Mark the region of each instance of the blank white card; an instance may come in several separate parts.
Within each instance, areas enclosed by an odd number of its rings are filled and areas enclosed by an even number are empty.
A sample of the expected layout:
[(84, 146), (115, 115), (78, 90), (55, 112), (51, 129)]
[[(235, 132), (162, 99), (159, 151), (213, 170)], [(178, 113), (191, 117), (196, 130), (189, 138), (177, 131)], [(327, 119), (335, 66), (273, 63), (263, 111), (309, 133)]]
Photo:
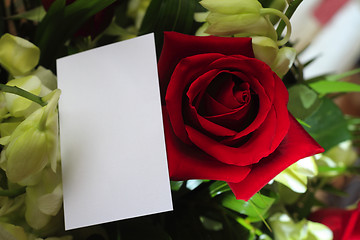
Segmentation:
[(62, 58), (57, 60), (58, 85), (62, 92), (59, 103), (60, 129), (65, 221), (66, 230), (124, 219), (172, 210), (172, 205), (162, 120), (159, 88), (154, 38), (153, 33), (140, 37), (105, 46)]

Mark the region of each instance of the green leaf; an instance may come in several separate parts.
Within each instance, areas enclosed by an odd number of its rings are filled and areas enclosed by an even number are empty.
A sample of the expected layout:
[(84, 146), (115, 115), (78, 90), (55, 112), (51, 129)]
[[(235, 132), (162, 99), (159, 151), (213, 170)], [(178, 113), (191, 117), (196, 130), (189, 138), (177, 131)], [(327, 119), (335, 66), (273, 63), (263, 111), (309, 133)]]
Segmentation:
[(54, 70), (55, 66), (55, 59), (61, 56), (61, 51), (63, 48), (66, 41), (92, 16), (114, 2), (116, 0), (94, 0), (90, 1), (86, 0), (78, 0), (67, 6), (65, 6), (65, 0), (56, 0), (52, 5), (42, 21), (38, 26), (35, 36), (35, 43), (41, 50), (40, 66), (41, 65)]
[(223, 193), (231, 191), (231, 190), (227, 183), (222, 181), (217, 181), (215, 182), (209, 186), (209, 190), (211, 197), (214, 197)]
[(219, 221), (214, 220), (204, 216), (200, 216), (200, 220), (205, 229), (212, 231), (218, 231), (223, 230), (223, 224)]
[(150, 4), (144, 17), (144, 19), (140, 28), (139, 35), (142, 35), (147, 33), (154, 32), (155, 36), (158, 54), (159, 54), (162, 48), (163, 36), (163, 31), (174, 31), (182, 33), (189, 34), (193, 32), (194, 20), (194, 15), (195, 9), (198, 4), (198, 0), (180, 0), (176, 1), (172, 0), (152, 0)]
[(288, 89), (289, 95), (288, 110), (297, 118), (302, 119), (302, 120), (306, 118), (316, 111), (319, 107), (321, 103), (321, 101), (318, 96), (316, 92), (305, 85), (303, 84), (298, 84), (293, 86)]
[(239, 213), (247, 215), (249, 220), (254, 222), (259, 221), (261, 221), (267, 217), (268, 210), (269, 210), (272, 205), (275, 201), (275, 198), (270, 197), (256, 193), (249, 201), (237, 200), (233, 194), (229, 194), (225, 195), (222, 199), (222, 204), (223, 206)]
[(346, 140), (349, 140), (351, 137), (350, 133), (348, 129), (347, 122), (344, 117), (341, 111), (331, 100), (327, 98), (323, 98), (322, 103), (317, 111), (310, 116), (304, 120), (311, 128), (304, 126), (304, 128), (325, 150), (329, 150), (332, 147)]
[(325, 77), (325, 80), (330, 81), (337, 81), (343, 79), (343, 78), (351, 76), (355, 74), (360, 73), (360, 68), (356, 69), (355, 69), (344, 73), (332, 75), (329, 75)]
[(171, 186), (171, 190), (174, 191), (179, 191), (182, 186), (184, 182), (185, 181), (172, 181), (170, 182)]
[(349, 82), (342, 82), (330, 81), (322, 80), (324, 81), (320, 81), (314, 82), (309, 84), (311, 88), (318, 92), (318, 93), (323, 95), (331, 93), (348, 92), (360, 92), (360, 85)]
[(322, 80), (329, 81), (338, 81), (344, 78), (351, 76), (355, 74), (360, 73), (360, 68), (343, 73), (330, 75), (323, 75), (312, 78), (306, 81), (310, 83), (311, 83), (319, 81), (324, 81)]
[(46, 12), (43, 7), (44, 6), (40, 6), (38, 7), (25, 12), (11, 16), (7, 19), (25, 19), (37, 22), (39, 22), (43, 19), (46, 14)]

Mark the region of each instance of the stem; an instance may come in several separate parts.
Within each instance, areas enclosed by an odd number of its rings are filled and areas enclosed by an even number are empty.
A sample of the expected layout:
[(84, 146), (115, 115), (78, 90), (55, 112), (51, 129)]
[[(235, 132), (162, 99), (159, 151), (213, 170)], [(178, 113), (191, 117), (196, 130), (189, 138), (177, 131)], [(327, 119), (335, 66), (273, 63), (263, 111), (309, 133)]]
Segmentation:
[(1, 91), (18, 95), (25, 98), (37, 103), (42, 106), (45, 106), (47, 103), (42, 100), (42, 98), (24, 90), (15, 86), (10, 86), (3, 84), (0, 83), (0, 91)]
[[(280, 46), (284, 45), (289, 41), (291, 33), (292, 27), (291, 29), (291, 24), (288, 18), (285, 14), (280, 11), (276, 9), (268, 8), (264, 8), (260, 9), (260, 14), (263, 15), (272, 14), (277, 16), (281, 18), (286, 25), (287, 29), (286, 35), (285, 35), (283, 39), (277, 41), (277, 45)], [(280, 38), (280, 36), (277, 37)]]
[(0, 190), (0, 196), (15, 197), (20, 195), (26, 192), (26, 187), (22, 187), (22, 188), (11, 190)]
[[(296, 10), (303, 0), (293, 0), (289, 5), (285, 13), (286, 17), (289, 19), (291, 19), (292, 16)], [(286, 25), (287, 24), (283, 21), (280, 21), (280, 22), (276, 31), (277, 31), (278, 37), (280, 37)]]
[(250, 200), (248, 201), (258, 215), (262, 221), (268, 229), (271, 233), (272, 231), (272, 229), (271, 228), (263, 217), (257, 209), (254, 203)]

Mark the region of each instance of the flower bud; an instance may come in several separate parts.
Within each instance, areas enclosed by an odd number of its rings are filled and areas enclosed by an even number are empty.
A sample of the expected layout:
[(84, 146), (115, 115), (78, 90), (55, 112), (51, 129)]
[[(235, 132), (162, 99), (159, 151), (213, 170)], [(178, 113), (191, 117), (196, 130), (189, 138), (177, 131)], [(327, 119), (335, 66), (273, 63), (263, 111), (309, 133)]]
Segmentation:
[(207, 9), (212, 12), (216, 12), (229, 15), (233, 14), (248, 13), (259, 13), (259, 11), (262, 7), (262, 5), (256, 0), (221, 0), (223, 1), (215, 0), (203, 0), (199, 2), (201, 3), (200, 4)]
[(276, 42), (271, 39), (267, 37), (257, 36), (253, 37), (252, 38), (252, 45), (255, 57), (256, 58), (264, 62), (268, 65), (271, 66), (274, 62), (279, 51)]
[(279, 51), (277, 56), (273, 64), (271, 65), (270, 65), (273, 70), (280, 78), (284, 76), (289, 70), (293, 64), (295, 60), (296, 56), (296, 51), (294, 48), (290, 47), (282, 47)]
[[(42, 85), (51, 90), (55, 90), (57, 87), (57, 79), (56, 77), (51, 70), (45, 68), (41, 66), (39, 66), (33, 73), (33, 75), (37, 76), (40, 80), (42, 84)], [(44, 93), (47, 94), (49, 93)]]
[(1, 155), (1, 163), (3, 168), (6, 172), (9, 181), (17, 183), (26, 179), (39, 172), (50, 162), (53, 168), (56, 169), (56, 165), (58, 146), (58, 121), (56, 109), (58, 98), (59, 100), (60, 90), (55, 90), (53, 95), (48, 104), (48, 105), (37, 110), (24, 120), (14, 131), (11, 135), (9, 140), (9, 144), (5, 146), (5, 153)]
[(326, 226), (322, 224), (310, 221), (303, 219), (301, 221), (295, 222), (291, 219), (289, 215), (282, 213), (276, 213), (268, 219), (276, 240), (287, 240), (291, 239), (302, 240), (329, 240), (333, 239), (333, 234), (331, 230)]
[(40, 51), (38, 47), (26, 40), (9, 34), (4, 34), (0, 39), (0, 63), (10, 74), (14, 76), (18, 76), (23, 75), (31, 71), (38, 63), (40, 56)]
[(274, 180), (281, 183), (289, 188), (295, 192), (300, 193), (302, 193), (306, 192), (307, 188), (307, 184), (308, 180), (307, 177), (313, 177), (317, 175), (318, 173), (318, 169), (314, 157), (308, 157), (303, 159), (302, 159), (292, 165), (286, 169), (274, 178)]
[(262, 5), (256, 0), (246, 1), (248, 0), (241, 0), (237, 1), (233, 0), (227, 0), (225, 5), (224, 1), (206, 0), (199, 2), (210, 11), (210, 12), (206, 20), (209, 24), (209, 25), (205, 32), (209, 34), (220, 36), (228, 36), (235, 35), (240, 37), (257, 36), (266, 36), (276, 41), (277, 37), (275, 30), (268, 17), (261, 14)]
[(352, 144), (352, 141), (348, 140), (348, 141), (341, 142), (341, 143), (333, 147), (324, 153), (318, 155), (318, 159), (317, 161), (319, 166), (331, 168), (335, 169), (335, 170), (322, 172), (321, 173), (322, 176), (336, 176), (342, 173), (337, 171), (336, 172), (336, 168), (341, 168), (349, 166), (352, 166), (358, 158), (357, 152), (355, 150)]

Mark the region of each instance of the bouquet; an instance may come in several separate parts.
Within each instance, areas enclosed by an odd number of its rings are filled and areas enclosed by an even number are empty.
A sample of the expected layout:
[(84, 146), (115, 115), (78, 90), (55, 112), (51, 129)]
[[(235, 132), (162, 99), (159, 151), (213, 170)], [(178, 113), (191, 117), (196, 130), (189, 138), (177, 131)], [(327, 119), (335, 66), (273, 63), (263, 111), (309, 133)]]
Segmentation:
[[(303, 70), (316, 59), (306, 62), (300, 62), (295, 42), (290, 41), (292, 29), (290, 19), (303, 0), (128, 0), (124, 1), (108, 0), (47, 0), (37, 1), (25, 0), (20, 4), (10, 1), (2, 2), (1, 13), (4, 19), (0, 26), (0, 138), (1, 149), (0, 168), (0, 239), (13, 240), (50, 239), (175, 239), (357, 239), (359, 220), (358, 196), (347, 198), (347, 186), (355, 186), (359, 168), (356, 162), (358, 141), (359, 117), (344, 114), (336, 103), (338, 97), (349, 92), (360, 92), (360, 85), (340, 80), (358, 74), (359, 69), (335, 75), (324, 75), (308, 79), (304, 78)], [(154, 32), (158, 61), (159, 85), (168, 163), (174, 211), (103, 224), (65, 232), (63, 223), (61, 163), (57, 104), (62, 92), (57, 88), (56, 67), (55, 62), (58, 58), (134, 37)], [(334, 200), (349, 199), (345, 206), (334, 204)]]

